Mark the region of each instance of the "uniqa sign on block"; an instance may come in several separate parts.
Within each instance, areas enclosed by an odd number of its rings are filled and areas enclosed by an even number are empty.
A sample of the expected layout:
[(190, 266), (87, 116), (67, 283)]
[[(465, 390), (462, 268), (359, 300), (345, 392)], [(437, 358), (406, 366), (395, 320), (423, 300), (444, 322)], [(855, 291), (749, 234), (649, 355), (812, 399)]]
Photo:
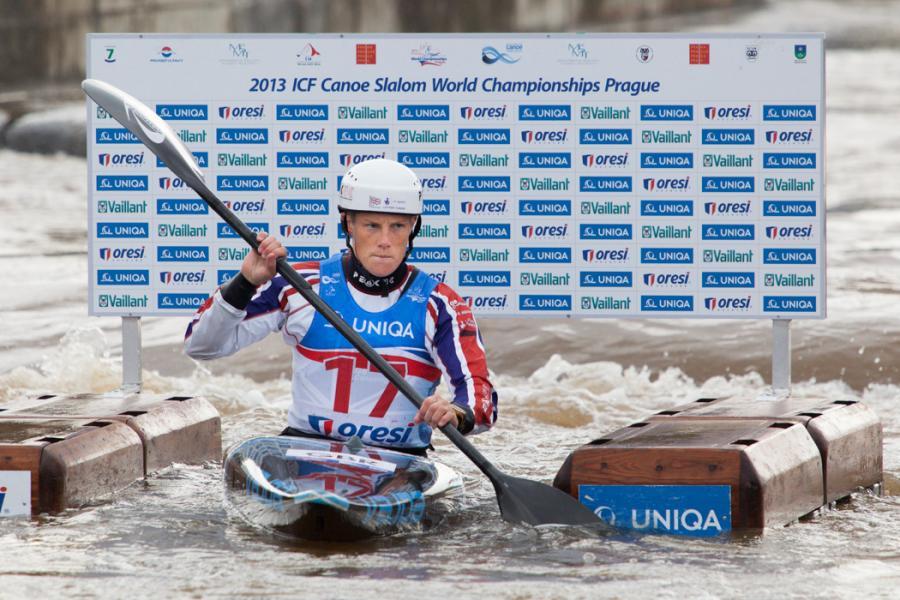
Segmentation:
[(579, 485), (579, 500), (593, 511), (601, 519), (613, 526), (647, 532), (704, 537), (716, 536), (731, 531), (731, 491), (729, 485)]

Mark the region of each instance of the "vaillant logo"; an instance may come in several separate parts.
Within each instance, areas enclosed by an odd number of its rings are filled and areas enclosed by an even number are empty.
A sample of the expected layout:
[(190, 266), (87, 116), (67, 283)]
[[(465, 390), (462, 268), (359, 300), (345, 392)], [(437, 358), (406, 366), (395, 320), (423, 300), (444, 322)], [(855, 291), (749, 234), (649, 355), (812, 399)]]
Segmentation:
[(188, 238), (192, 239), (203, 238), (207, 237), (208, 228), (208, 224), (193, 225), (189, 223), (157, 223), (156, 228), (158, 238)]
[(125, 200), (97, 200), (97, 214), (116, 214), (121, 215), (130, 214), (139, 214), (143, 215), (147, 213), (148, 204), (146, 200), (139, 201)]
[(631, 119), (631, 107), (617, 107), (608, 105), (606, 106), (580, 106), (580, 119), (586, 121), (621, 121)]
[(157, 114), (164, 120), (182, 121), (186, 120), (191, 121), (204, 121), (208, 120), (208, 106), (197, 104), (158, 104), (156, 107)]
[(580, 215), (630, 215), (631, 203), (627, 201), (622, 202), (604, 201), (592, 201), (584, 200), (579, 203)]

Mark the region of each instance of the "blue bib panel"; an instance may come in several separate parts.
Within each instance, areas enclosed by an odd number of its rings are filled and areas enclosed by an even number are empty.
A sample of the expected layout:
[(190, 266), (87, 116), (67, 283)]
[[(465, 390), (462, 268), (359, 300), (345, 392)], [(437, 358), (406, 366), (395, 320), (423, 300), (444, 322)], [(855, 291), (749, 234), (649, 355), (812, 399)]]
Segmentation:
[[(424, 424), (412, 425), (412, 419), (418, 410), (326, 320), (316, 312), (308, 331), (295, 349), (294, 390), (303, 390), (289, 412), (289, 425), (301, 430), (343, 440), (357, 435), (363, 442), (381, 446), (424, 447), (430, 442), (431, 428)], [(320, 264), (319, 295), (424, 397), (432, 395), (442, 375), (426, 347), (426, 324), (428, 300), (438, 282), (421, 271), (394, 305), (381, 312), (369, 312), (358, 305), (351, 295), (338, 253)]]

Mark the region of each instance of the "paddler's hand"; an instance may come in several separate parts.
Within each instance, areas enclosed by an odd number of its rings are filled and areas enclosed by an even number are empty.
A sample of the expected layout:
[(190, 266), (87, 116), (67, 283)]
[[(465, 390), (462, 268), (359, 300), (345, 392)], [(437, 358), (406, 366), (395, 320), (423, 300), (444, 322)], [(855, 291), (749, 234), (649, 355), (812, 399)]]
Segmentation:
[(257, 251), (251, 250), (246, 256), (241, 267), (241, 274), (253, 285), (257, 287), (266, 283), (276, 275), (276, 259), (287, 256), (287, 251), (276, 237), (268, 235), (264, 232), (260, 232), (256, 235), (259, 246)]
[(424, 422), (433, 428), (438, 429), (449, 423), (458, 429), (459, 419), (457, 411), (453, 408), (450, 401), (436, 394), (426, 398), (418, 412), (415, 416), (413, 422), (417, 424)]

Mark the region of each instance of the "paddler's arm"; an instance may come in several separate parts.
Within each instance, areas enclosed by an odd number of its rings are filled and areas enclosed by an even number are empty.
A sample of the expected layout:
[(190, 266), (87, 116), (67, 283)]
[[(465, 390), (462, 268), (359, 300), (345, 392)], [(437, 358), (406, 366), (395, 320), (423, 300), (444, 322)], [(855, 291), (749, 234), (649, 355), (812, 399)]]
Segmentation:
[(437, 286), (430, 296), (426, 321), (426, 335), (431, 356), (449, 383), (453, 394), (450, 405), (459, 411), (464, 411), (467, 415), (457, 414), (457, 418), (471, 417), (471, 428), (465, 423), (466, 432), (477, 434), (490, 428), (497, 419), (497, 394), (489, 379), (485, 353), (476, 322), (469, 306), (453, 289), (442, 283)]
[(452, 403), (438, 394), (434, 394), (425, 399), (422, 406), (414, 418), (414, 423), (426, 423), (433, 428), (440, 428), (449, 423), (463, 434), (469, 434), (474, 428), (475, 423), (473, 411), (467, 406)]
[(198, 310), (188, 328), (185, 337), (185, 353), (196, 359), (209, 359), (228, 356), (278, 330), (284, 321), (278, 289), (284, 286), (273, 286), (271, 281), (275, 273), (275, 260), (286, 252), (278, 240), (261, 232), (257, 238), (260, 243), (259, 252), (249, 251), (239, 274), (216, 291)]

